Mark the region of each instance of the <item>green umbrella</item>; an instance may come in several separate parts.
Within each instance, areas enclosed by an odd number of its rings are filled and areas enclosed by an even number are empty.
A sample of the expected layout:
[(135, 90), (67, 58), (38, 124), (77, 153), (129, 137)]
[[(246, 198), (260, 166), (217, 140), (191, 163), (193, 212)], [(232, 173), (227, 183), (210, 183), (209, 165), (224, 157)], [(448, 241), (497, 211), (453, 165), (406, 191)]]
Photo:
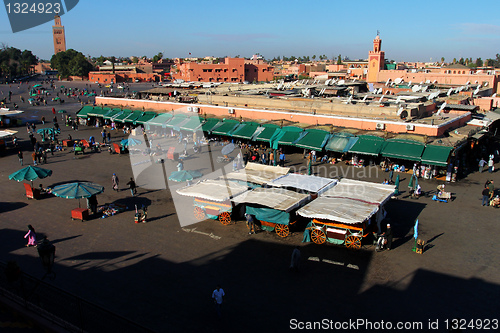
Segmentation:
[(34, 88), (41, 87), (43, 86), (41, 84), (37, 84), (33, 86)]
[(411, 190), (412, 189), (414, 188), (414, 179), (413, 181), (414, 175), (412, 175), (409, 182), (408, 186)]
[(52, 170), (45, 169), (38, 167), (32, 166), (28, 166), (15, 172), (8, 176), (10, 180), (14, 180), (19, 182), (25, 180), (32, 181), (39, 178), (42, 179), (47, 177), (51, 175), (52, 174)]
[(168, 179), (176, 182), (180, 182), (189, 181), (202, 176), (202, 173), (198, 171), (190, 170), (182, 170), (180, 171), (176, 171), (172, 172), (170, 177)]
[(395, 183), (395, 189), (394, 193), (395, 195), (399, 195), (399, 189), (400, 177), (401, 176), (397, 175)]
[(102, 193), (104, 191), (104, 187), (100, 185), (90, 182), (75, 182), (73, 183), (69, 183), (56, 186), (52, 188), (51, 192), (56, 196), (69, 199), (75, 199), (88, 198), (94, 195)]

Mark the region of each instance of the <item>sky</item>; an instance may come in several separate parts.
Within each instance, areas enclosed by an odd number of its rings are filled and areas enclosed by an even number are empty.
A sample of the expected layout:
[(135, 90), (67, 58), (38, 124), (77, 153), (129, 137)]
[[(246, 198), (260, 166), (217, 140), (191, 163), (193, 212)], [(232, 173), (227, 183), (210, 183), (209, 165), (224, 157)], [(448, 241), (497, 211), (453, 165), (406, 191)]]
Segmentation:
[[(268, 60), (278, 56), (318, 56), (323, 54), (330, 58), (340, 55), (352, 59), (366, 59), (379, 30), (386, 59), (398, 61), (438, 61), (443, 57), (448, 61), (461, 58), (494, 58), (500, 51), (500, 2), (487, 0), (478, 3), (460, 0), (428, 1), (347, 1), (329, 0), (301, 1), (221, 0), (215, 1), (131, 0), (80, 0), (77, 6), (60, 18), (65, 29), (67, 46), (90, 56), (114, 56), (118, 57), (143, 56), (151, 57), (161, 51), (167, 58), (183, 57), (228, 56), (250, 57), (258, 52)], [(28, 49), (41, 59), (49, 59), (53, 54), (52, 21), (21, 32), (13, 33), (5, 9), (0, 8), (0, 43), (23, 50)]]

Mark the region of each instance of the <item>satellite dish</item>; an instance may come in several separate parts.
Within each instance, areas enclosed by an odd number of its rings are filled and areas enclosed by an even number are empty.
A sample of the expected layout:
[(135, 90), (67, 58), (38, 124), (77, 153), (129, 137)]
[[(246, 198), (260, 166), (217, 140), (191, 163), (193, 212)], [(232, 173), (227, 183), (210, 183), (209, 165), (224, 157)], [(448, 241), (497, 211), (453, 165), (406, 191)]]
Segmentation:
[(413, 81), (409, 81), (408, 86), (411, 86), (412, 82)]
[(337, 84), (340, 85), (344, 85), (345, 84), (345, 80), (339, 80)]
[(436, 98), (438, 95), (438, 93), (436, 92), (431, 93), (428, 97), (428, 100), (432, 100)]
[(362, 102), (365, 102), (368, 96), (369, 95), (365, 95), (363, 99), (362, 98)]
[(494, 99), (497, 95), (497, 93), (494, 93), (492, 96)]
[(483, 84), (484, 87), (488, 86), (488, 82), (484, 82), (484, 86)]
[(428, 86), (423, 86), (421, 89), (422, 92), (426, 92), (428, 88)]
[(450, 88), (447, 93), (447, 96), (450, 96), (453, 91), (453, 88)]
[(385, 84), (385, 86), (388, 86), (391, 80), (392, 79), (388, 79)]
[(467, 81), (465, 85), (469, 85), (470, 83), (470, 81)]
[(398, 96), (395, 103), (398, 104), (400, 103), (401, 97), (402, 96)]
[(399, 117), (402, 113), (404, 109), (405, 108), (401, 107), (397, 110), (397, 114)]
[(415, 92), (417, 92), (422, 88), (418, 85), (416, 85), (412, 87), (412, 91)]
[(477, 88), (476, 89), (473, 93), (473, 95), (474, 95), (478, 94), (479, 90), (479, 87)]
[(399, 84), (404, 80), (401, 78), (396, 78), (394, 81), (395, 84)]
[(324, 84), (328, 86), (330, 82), (330, 79), (327, 79)]
[(445, 106), (446, 108), (447, 103), (445, 101), (441, 106), (439, 110), (437, 111), (439, 112), (443, 110), (444, 110)]
[(422, 81), (418, 84), (423, 85), (424, 82)]
[(378, 102), (381, 103), (384, 97), (384, 95), (382, 95)]
[(475, 84), (478, 84), (478, 80), (477, 81), (476, 79)]
[(424, 82), (427, 84), (431, 83), (431, 82), (429, 79)]
[(438, 81), (436, 80), (434, 80), (433, 83), (434, 84), (438, 83)]

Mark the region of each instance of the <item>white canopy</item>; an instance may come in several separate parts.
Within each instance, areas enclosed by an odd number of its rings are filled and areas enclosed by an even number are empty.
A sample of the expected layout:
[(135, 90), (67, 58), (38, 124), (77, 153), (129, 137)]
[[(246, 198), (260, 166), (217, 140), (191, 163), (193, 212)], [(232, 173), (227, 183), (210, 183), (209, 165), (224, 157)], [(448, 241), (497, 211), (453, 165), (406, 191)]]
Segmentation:
[(220, 179), (218, 180), (208, 180), (202, 181), (193, 185), (181, 188), (176, 191), (179, 195), (194, 197), (220, 202), (228, 200), (235, 196), (239, 195), (247, 191), (248, 191), (248, 187), (229, 181)]
[(15, 135), (15, 134), (19, 132), (18, 131), (10, 130), (0, 130), (0, 138), (5, 138)]
[(240, 170), (236, 172), (232, 172), (225, 175), (226, 179), (232, 179), (249, 182), (261, 185), (268, 183), (275, 179), (288, 173), (290, 168), (286, 168), (277, 166), (270, 166), (254, 163), (249, 162), (244, 169)]
[(11, 111), (8, 109), (3, 108), (1, 109), (0, 110), (0, 116), (10, 116), (22, 114), (25, 111), (14, 110), (16, 111)]
[(298, 174), (295, 173), (283, 175), (267, 184), (271, 186), (282, 187), (290, 187), (306, 191), (320, 194), (325, 191), (334, 186), (337, 182), (337, 180), (326, 178), (308, 175)]
[(249, 203), (256, 204), (282, 211), (288, 212), (295, 208), (299, 207), (310, 199), (310, 195), (295, 192), (290, 190), (279, 188), (256, 188), (253, 190), (242, 194), (232, 199), (233, 202), (238, 203)]
[(379, 205), (390, 199), (395, 190), (394, 185), (387, 185), (362, 181), (347, 179), (344, 178), (338, 182), (335, 186), (323, 192), (321, 196), (330, 197), (349, 198), (370, 203)]

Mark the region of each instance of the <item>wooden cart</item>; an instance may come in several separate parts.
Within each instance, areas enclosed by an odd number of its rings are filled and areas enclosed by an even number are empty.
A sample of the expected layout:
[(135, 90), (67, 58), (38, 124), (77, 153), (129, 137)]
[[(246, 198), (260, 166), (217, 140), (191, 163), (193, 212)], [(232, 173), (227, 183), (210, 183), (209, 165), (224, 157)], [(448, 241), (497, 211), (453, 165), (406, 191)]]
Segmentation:
[(310, 236), (312, 241), (317, 244), (321, 244), (328, 242), (333, 244), (344, 245), (349, 248), (357, 249), (361, 248), (362, 243), (362, 239), (370, 234), (367, 221), (351, 225), (349, 224), (331, 222), (331, 221), (313, 219), (310, 226), (305, 229), (310, 230)]
[(207, 219), (205, 218), (218, 219), (222, 225), (227, 225), (231, 223), (231, 214), (233, 207), (230, 200), (219, 202), (209, 200), (195, 197), (194, 200), (194, 215), (197, 220), (201, 221)]

